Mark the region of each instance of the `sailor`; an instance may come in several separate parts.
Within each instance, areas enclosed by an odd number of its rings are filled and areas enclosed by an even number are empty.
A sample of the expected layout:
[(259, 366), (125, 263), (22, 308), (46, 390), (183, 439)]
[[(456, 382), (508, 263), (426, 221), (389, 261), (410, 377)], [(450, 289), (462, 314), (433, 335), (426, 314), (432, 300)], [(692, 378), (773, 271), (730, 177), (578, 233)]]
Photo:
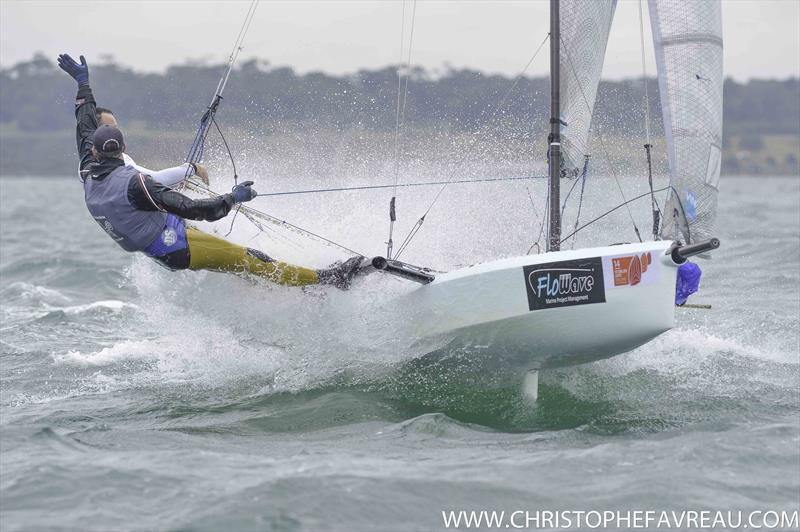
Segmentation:
[(231, 193), (208, 199), (194, 200), (173, 190), (124, 161), (125, 142), (122, 130), (109, 124), (98, 127), (95, 101), (89, 83), (88, 65), (82, 55), (78, 63), (66, 53), (58, 57), (58, 65), (78, 83), (75, 111), (77, 120), (76, 136), (86, 205), (95, 220), (105, 232), (127, 252), (142, 252), (172, 270), (192, 269), (254, 274), (284, 285), (301, 286), (316, 284), (329, 284), (346, 289), (359, 270), (364, 257), (355, 257), (325, 270), (314, 270), (277, 261), (260, 251), (236, 245), (188, 226), (183, 219), (214, 221), (225, 217), (234, 205), (252, 200), (257, 195), (250, 180), (235, 186)]
[[(209, 178), (206, 170), (201, 164), (187, 163), (178, 166), (157, 171), (151, 170), (145, 167), (138, 165), (129, 154), (123, 153), (124, 162), (126, 166), (131, 166), (141, 173), (149, 176), (154, 180), (168, 187), (173, 187), (183, 182), (189, 177), (195, 176), (199, 178), (205, 185), (209, 185)], [(99, 106), (95, 108), (95, 114), (98, 126), (111, 125), (119, 128), (115, 115), (110, 109)]]

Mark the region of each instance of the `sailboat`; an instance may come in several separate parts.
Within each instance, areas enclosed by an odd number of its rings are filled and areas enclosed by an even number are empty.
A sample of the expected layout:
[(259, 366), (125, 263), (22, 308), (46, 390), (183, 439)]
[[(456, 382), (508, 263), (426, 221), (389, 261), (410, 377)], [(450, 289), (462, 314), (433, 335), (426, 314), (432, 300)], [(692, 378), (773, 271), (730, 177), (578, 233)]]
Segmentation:
[[(654, 240), (642, 242), (561, 251), (561, 219), (560, 184), (565, 173), (580, 170), (578, 164), (583, 158), (606, 45), (616, 0), (551, 0), (550, 63), (551, 75), (549, 155), (549, 229), (546, 253), (502, 259), (435, 275), (422, 269), (380, 258), (373, 260), (376, 267), (425, 284), (392, 304), (406, 306), (420, 338), (447, 338), (451, 346), (476, 349), (485, 357), (500, 357), (529, 371), (528, 388), (534, 388), (538, 369), (590, 362), (633, 350), (675, 326), (676, 283), (680, 266), (691, 257), (719, 248), (719, 240), (712, 236), (720, 169), (720, 151), (722, 128), (722, 50), (720, 1), (708, 0), (649, 0), (668, 150), (670, 185), (663, 218), (654, 210)], [(575, 71), (578, 59), (582, 70)]]
[[(487, 262), (443, 273), (399, 261), (390, 244), (386, 256), (372, 259), (373, 268), (420, 284), (389, 302), (408, 322), (405, 330), (422, 344), (454, 347), (526, 371), (526, 393), (535, 399), (539, 369), (585, 363), (631, 351), (675, 326), (676, 284), (681, 266), (691, 257), (719, 248), (719, 240), (712, 236), (720, 171), (722, 124), (722, 49), (720, 0), (648, 0), (669, 162), (670, 182), (663, 211), (658, 205), (649, 175), (653, 215), (653, 240), (638, 242), (563, 250), (561, 184), (564, 178), (586, 172), (588, 136), (616, 0), (550, 0), (550, 122), (548, 160), (549, 213), (546, 251)], [(268, 223), (271, 217), (245, 206), (244, 215)], [(651, 143), (645, 145), (649, 163)], [(208, 110), (216, 109), (217, 99)]]

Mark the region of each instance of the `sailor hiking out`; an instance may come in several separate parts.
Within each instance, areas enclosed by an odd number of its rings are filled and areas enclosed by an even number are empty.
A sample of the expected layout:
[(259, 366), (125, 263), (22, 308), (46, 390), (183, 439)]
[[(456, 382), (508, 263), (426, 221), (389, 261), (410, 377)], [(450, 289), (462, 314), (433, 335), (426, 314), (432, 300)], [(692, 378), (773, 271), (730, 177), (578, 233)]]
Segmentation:
[(327, 284), (346, 289), (359, 270), (363, 257), (354, 257), (345, 262), (324, 270), (314, 270), (274, 260), (263, 252), (237, 245), (198, 230), (186, 224), (185, 219), (215, 221), (227, 216), (234, 205), (252, 200), (257, 195), (250, 180), (235, 186), (230, 193), (207, 199), (192, 199), (170, 188), (193, 173), (207, 183), (208, 175), (201, 165), (184, 165), (158, 172), (152, 172), (135, 164), (125, 153), (124, 137), (111, 112), (102, 108), (98, 111), (89, 82), (88, 64), (82, 55), (79, 63), (65, 53), (58, 57), (58, 65), (78, 83), (75, 111), (77, 122), (76, 134), (81, 178), (83, 182), (86, 206), (96, 222), (119, 245), (128, 252), (142, 252), (172, 270), (186, 269), (255, 274), (276, 283), (292, 286)]

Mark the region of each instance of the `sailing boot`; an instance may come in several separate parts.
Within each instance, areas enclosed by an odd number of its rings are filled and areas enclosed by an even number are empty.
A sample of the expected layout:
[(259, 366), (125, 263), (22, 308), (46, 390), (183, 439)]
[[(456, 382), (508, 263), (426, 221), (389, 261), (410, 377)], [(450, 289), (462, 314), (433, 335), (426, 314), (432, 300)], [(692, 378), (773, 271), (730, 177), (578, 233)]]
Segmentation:
[(317, 270), (317, 274), (319, 279), (319, 284), (323, 284), (332, 285), (340, 289), (345, 290), (349, 289), (352, 279), (361, 272), (366, 257), (361, 256), (355, 256), (343, 262), (338, 262), (325, 269)]

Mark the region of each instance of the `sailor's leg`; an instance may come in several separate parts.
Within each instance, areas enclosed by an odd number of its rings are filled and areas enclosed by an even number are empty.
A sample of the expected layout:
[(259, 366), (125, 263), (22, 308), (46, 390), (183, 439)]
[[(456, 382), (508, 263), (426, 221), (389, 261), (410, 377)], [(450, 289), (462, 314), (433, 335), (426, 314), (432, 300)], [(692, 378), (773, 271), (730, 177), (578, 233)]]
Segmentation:
[(238, 273), (248, 272), (265, 278), (273, 282), (290, 286), (301, 286), (319, 283), (319, 278), (315, 270), (305, 268), (273, 260), (263, 253), (240, 246), (192, 228), (187, 228), (186, 233), (191, 257), (189, 268), (193, 270), (207, 270)]

